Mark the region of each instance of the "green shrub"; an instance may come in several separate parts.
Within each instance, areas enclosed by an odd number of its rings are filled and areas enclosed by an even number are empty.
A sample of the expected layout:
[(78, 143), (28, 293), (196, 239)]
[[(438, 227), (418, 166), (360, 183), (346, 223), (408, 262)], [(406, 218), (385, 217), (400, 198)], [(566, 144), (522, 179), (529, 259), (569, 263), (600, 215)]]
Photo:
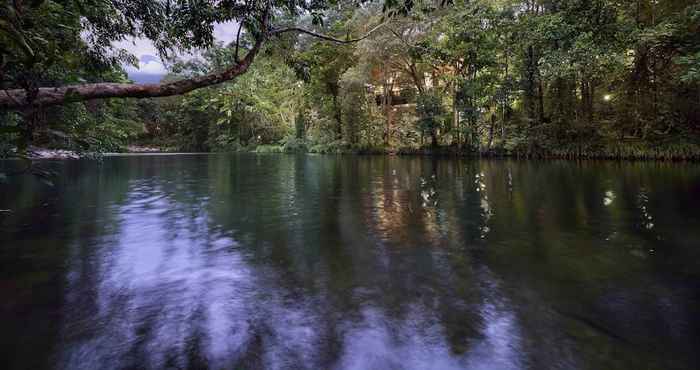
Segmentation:
[(283, 151), (287, 153), (299, 153), (306, 152), (308, 148), (307, 147), (305, 140), (292, 137), (286, 139), (283, 144)]
[(273, 145), (265, 144), (263, 145), (258, 145), (255, 149), (255, 153), (282, 153), (284, 152), (283, 147), (278, 145)]

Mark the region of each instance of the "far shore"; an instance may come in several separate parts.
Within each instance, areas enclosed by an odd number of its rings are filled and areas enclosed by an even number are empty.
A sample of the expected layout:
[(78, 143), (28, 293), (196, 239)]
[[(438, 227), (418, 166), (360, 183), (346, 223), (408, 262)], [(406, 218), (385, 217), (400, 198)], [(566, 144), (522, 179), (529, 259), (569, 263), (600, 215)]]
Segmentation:
[[(27, 150), (27, 157), (32, 160), (45, 159), (79, 159), (84, 157), (86, 155), (73, 150), (43, 148), (45, 147), (30, 146)], [(181, 153), (177, 153), (163, 152), (160, 148), (131, 145), (127, 147), (127, 151), (122, 153), (118, 152), (112, 153), (103, 153), (101, 154), (107, 156), (128, 155), (157, 154), (161, 155), (168, 154), (183, 154)]]
[[(318, 151), (313, 149), (300, 151), (309, 154), (345, 154), (368, 155), (390, 155), (409, 156), (414, 155), (421, 156), (495, 158), (530, 159), (594, 160), (665, 161), (688, 161), (695, 162), (700, 159), (697, 155), (678, 156), (656, 153), (648, 153), (644, 155), (626, 155), (626, 153), (609, 154), (603, 153), (594, 153), (586, 155), (566, 154), (530, 155), (519, 155), (515, 153), (501, 153), (493, 152), (471, 153), (460, 152), (448, 147), (441, 147), (436, 149), (425, 148), (410, 150), (356, 150)], [(32, 160), (70, 160), (93, 157), (91, 153), (83, 153), (76, 151), (64, 149), (53, 149), (36, 146), (30, 146), (27, 150), (27, 155), (23, 157)], [(226, 152), (188, 152), (164, 150), (155, 147), (128, 145), (125, 152), (113, 152), (99, 153), (98, 156), (116, 157), (121, 156), (141, 156), (146, 155), (161, 156), (184, 155), (207, 155)], [(276, 153), (296, 153), (294, 152), (285, 152), (281, 146), (263, 146), (267, 149), (271, 147), (276, 150), (264, 150), (239, 151), (238, 153), (255, 153), (259, 154)]]

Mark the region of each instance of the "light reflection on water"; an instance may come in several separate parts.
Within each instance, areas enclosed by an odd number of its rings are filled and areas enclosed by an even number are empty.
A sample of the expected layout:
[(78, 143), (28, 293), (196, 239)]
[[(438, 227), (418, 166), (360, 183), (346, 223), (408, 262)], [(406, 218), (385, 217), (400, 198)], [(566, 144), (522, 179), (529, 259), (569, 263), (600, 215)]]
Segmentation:
[(108, 158), (101, 164), (75, 162), (59, 165), (63, 178), (56, 189), (45, 188), (28, 178), (19, 179), (0, 198), (0, 208), (13, 209), (12, 216), (1, 216), (4, 302), (0, 316), (10, 327), (2, 333), (2, 357), (9, 359), (9, 368), (108, 369), (138, 368), (289, 369), (423, 369), (695, 368), (700, 363), (692, 345), (700, 338), (698, 311), (698, 199), (700, 172), (694, 165), (673, 166), (446, 160), (376, 157), (212, 155)]

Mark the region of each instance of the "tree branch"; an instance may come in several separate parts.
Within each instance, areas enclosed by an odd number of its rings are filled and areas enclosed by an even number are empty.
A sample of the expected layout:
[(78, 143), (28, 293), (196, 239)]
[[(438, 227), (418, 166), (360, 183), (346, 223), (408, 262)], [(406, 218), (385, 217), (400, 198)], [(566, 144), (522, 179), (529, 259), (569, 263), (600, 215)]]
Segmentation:
[(345, 40), (322, 34), (298, 27), (291, 27), (273, 30), (270, 33), (271, 36), (279, 35), (280, 34), (290, 32), (294, 32), (306, 34), (320, 39), (333, 42), (342, 44), (346, 44), (355, 43), (363, 40), (369, 37), (373, 33), (379, 29), (387, 25), (387, 23), (381, 23), (370, 30), (364, 35), (358, 38), (354, 39), (347, 39)]
[(239, 60), (239, 42), (240, 38), (241, 30), (243, 26), (242, 21), (240, 21), (237, 33), (236, 40), (234, 57), (236, 62), (240, 61)]
[(8, 99), (10, 99), (14, 104), (21, 105), (21, 103), (12, 96), (8, 90), (3, 90), (5, 93)]
[(71, 85), (53, 88), (46, 87), (38, 89), (34, 98), (28, 97), (27, 90), (20, 89), (3, 90), (4, 94), (0, 95), (0, 109), (10, 110), (31, 107), (40, 107), (56, 105), (73, 102), (112, 98), (125, 98), (132, 97), (136, 98), (161, 97), (185, 94), (193, 90), (229, 81), (246, 72), (263, 44), (265, 36), (258, 39), (252, 48), (240, 62), (236, 62), (233, 66), (223, 71), (173, 82), (156, 84), (101, 83)]

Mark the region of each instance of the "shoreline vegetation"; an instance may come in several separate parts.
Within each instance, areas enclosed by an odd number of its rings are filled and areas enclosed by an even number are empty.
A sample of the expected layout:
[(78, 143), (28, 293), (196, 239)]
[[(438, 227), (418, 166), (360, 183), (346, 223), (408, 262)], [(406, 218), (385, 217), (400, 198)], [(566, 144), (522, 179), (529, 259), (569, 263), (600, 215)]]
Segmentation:
[(658, 161), (700, 161), (700, 144), (680, 143), (673, 145), (655, 146), (640, 144), (601, 147), (597, 149), (580, 149), (545, 151), (521, 152), (495, 148), (491, 150), (471, 151), (457, 146), (419, 147), (363, 147), (331, 143), (327, 144), (289, 146), (264, 144), (256, 146), (243, 147), (237, 150), (201, 151), (185, 151), (174, 148), (161, 148), (153, 146), (130, 145), (119, 151), (101, 153), (83, 152), (66, 149), (59, 149), (33, 146), (28, 149), (25, 157), (32, 160), (50, 159), (55, 160), (67, 160), (93, 158), (101, 156), (151, 154), (212, 154), (216, 153), (293, 154), (301, 154), (383, 155), (451, 157), (472, 158), (506, 158), (527, 160), (532, 159), (589, 160)]

